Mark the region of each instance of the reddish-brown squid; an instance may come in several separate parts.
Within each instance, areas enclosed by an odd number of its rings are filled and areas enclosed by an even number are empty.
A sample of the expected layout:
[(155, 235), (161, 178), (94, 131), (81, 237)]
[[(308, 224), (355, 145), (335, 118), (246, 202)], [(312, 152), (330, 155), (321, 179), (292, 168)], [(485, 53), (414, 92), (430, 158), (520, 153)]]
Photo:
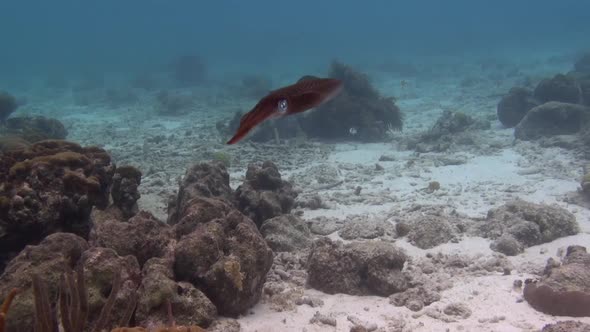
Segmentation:
[(318, 106), (330, 100), (338, 94), (342, 89), (342, 81), (330, 78), (318, 78), (310, 76), (305, 76), (296, 83), (276, 90), (272, 91), (258, 102), (251, 111), (242, 116), (239, 127), (236, 133), (226, 144), (234, 144), (246, 136), (254, 127), (267, 119), (295, 114), (303, 112)]

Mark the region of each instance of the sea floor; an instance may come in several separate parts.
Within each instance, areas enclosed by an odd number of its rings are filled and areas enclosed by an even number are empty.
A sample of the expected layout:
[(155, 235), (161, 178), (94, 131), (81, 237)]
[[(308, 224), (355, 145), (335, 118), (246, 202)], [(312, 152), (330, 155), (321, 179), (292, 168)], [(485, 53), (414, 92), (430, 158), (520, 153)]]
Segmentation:
[[(580, 234), (526, 249), (523, 254), (506, 258), (515, 266), (510, 275), (494, 271), (481, 275), (462, 275), (452, 280), (452, 287), (442, 292), (442, 300), (431, 305), (434, 309), (458, 302), (466, 304), (473, 312), (468, 318), (448, 320), (423, 311), (416, 313), (404, 307), (394, 307), (386, 298), (371, 296), (328, 295), (312, 289), (304, 289), (305, 294), (323, 300), (322, 307), (298, 306), (293, 310), (276, 311), (270, 302), (264, 300), (239, 319), (243, 331), (350, 331), (354, 318), (385, 331), (537, 331), (546, 324), (569, 318), (548, 316), (533, 309), (522, 298), (522, 292), (513, 287), (513, 281), (533, 277), (543, 269), (548, 258), (557, 256), (559, 250), (571, 245), (590, 245), (590, 209), (567, 203), (566, 196), (578, 190), (583, 160), (575, 152), (555, 147), (544, 147), (534, 142), (515, 142), (512, 129), (503, 129), (495, 119), (490, 130), (482, 131), (476, 145), (443, 153), (417, 153), (400, 149), (396, 140), (429, 129), (445, 109), (461, 111), (470, 115), (493, 119), (499, 96), (518, 83), (518, 78), (500, 80), (484, 78), (468, 88), (460, 86), (462, 79), (482, 74), (467, 70), (432, 78), (381, 77), (374, 83), (384, 95), (394, 94), (406, 118), (403, 132), (393, 133), (391, 142), (366, 144), (351, 142), (346, 143), (266, 144), (241, 143), (227, 148), (215, 128), (215, 122), (229, 117), (237, 108), (248, 109), (253, 101), (218, 98), (203, 98), (192, 113), (177, 117), (154, 116), (149, 97), (132, 107), (116, 108), (105, 106), (73, 106), (67, 98), (37, 101), (27, 112), (53, 116), (66, 124), (70, 139), (85, 145), (101, 145), (109, 151), (118, 165), (130, 164), (139, 167), (143, 173), (139, 206), (165, 221), (167, 199), (177, 191), (179, 180), (191, 164), (206, 161), (212, 152), (223, 151), (231, 156), (230, 173), (234, 189), (242, 182), (248, 163), (270, 159), (277, 164), (283, 178), (291, 180), (301, 196), (319, 195), (327, 207), (318, 210), (301, 209), (303, 220), (324, 216), (343, 219), (353, 216), (386, 220), (390, 214), (417, 205), (441, 205), (472, 218), (484, 218), (488, 210), (516, 198), (537, 203), (556, 204), (574, 213), (581, 228)], [(456, 243), (447, 243), (428, 250), (419, 249), (403, 239), (395, 241), (413, 258), (418, 259), (429, 253), (440, 253), (490, 257), (495, 255), (487, 239), (464, 236)], [(317, 311), (336, 319), (336, 326), (309, 323)], [(558, 72), (555, 68), (530, 68), (530, 76)], [(440, 182), (440, 189), (431, 193), (425, 190), (431, 181)], [(409, 87), (401, 89), (400, 79), (408, 79)], [(320, 168), (329, 180), (317, 180)], [(390, 156), (392, 161), (378, 161), (382, 155)], [(362, 189), (359, 195), (352, 194), (359, 185)], [(590, 318), (577, 319), (590, 324)], [(331, 239), (339, 238), (337, 234), (330, 234)]]

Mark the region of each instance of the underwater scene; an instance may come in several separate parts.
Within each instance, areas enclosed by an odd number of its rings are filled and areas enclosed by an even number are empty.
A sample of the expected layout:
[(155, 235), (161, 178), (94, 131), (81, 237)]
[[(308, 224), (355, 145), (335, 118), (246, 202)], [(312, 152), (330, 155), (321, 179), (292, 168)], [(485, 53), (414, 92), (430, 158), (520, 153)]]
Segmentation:
[(590, 2), (583, 0), (413, 1), (355, 0), (81, 1), (1, 0), (0, 5), (0, 311), (0, 332), (139, 332), (143, 331), (292, 332), (342, 331), (349, 332), (590, 332)]

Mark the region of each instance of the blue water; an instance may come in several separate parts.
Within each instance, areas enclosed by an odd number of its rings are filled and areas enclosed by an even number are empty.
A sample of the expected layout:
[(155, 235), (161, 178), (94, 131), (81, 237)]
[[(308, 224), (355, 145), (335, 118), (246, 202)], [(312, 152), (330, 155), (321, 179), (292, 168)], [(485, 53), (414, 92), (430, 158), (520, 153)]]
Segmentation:
[(179, 54), (194, 53), (201, 55), (213, 73), (241, 66), (253, 68), (263, 73), (278, 70), (283, 67), (325, 68), (325, 64), (334, 58), (353, 63), (361, 63), (390, 58), (411, 58), (415, 56), (430, 56), (484, 54), (509, 55), (515, 52), (533, 55), (537, 52), (589, 49), (590, 21), (590, 2), (582, 0), (475, 1), (471, 0), (365, 1), (342, 0), (334, 1), (303, 0), (293, 1), (273, 1), (269, 0), (173, 1), (137, 0), (65, 1), (1, 0), (0, 8), (0, 72), (3, 79), (50, 73), (76, 73), (82, 70), (104, 72), (126, 72), (166, 64)]

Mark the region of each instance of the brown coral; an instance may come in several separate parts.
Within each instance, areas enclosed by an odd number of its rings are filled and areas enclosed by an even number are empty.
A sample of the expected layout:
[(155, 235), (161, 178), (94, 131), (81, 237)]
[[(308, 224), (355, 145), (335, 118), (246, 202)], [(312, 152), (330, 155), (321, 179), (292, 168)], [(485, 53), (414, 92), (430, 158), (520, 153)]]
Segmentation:
[[(109, 192), (115, 166), (111, 162), (110, 156), (103, 149), (92, 147), (82, 147), (75, 143), (56, 140), (45, 140), (22, 149), (14, 149), (4, 152), (0, 161), (0, 253), (16, 253), (26, 245), (36, 243), (49, 234), (59, 231), (72, 232), (86, 238), (90, 229), (90, 212), (93, 207), (105, 208), (109, 201)], [(4, 257), (0, 262), (0, 272), (3, 268)]]

